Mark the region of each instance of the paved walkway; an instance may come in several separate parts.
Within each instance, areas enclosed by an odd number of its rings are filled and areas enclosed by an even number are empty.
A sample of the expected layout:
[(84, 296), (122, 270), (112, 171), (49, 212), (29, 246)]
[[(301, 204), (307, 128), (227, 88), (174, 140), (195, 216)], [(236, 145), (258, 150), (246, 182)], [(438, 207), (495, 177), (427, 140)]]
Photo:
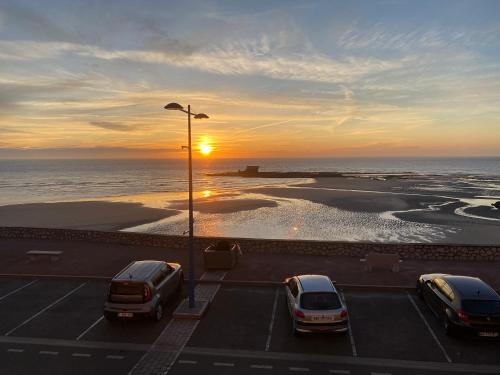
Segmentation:
[[(400, 272), (396, 273), (386, 270), (363, 271), (363, 265), (358, 258), (297, 255), (255, 254), (247, 253), (243, 250), (244, 254), (236, 268), (228, 273), (224, 280), (283, 281), (285, 277), (295, 274), (308, 273), (316, 273), (329, 275), (333, 279), (342, 284), (399, 286), (413, 286), (418, 275), (423, 273), (440, 272), (479, 276), (500, 291), (500, 262), (425, 261), (408, 260), (402, 263)], [(133, 260), (144, 259), (163, 259), (187, 266), (187, 251), (172, 250), (158, 247), (136, 246), (94, 243), (90, 242), (22, 239), (0, 239), (0, 274), (93, 276), (104, 277), (111, 277)], [(32, 262), (25, 253), (30, 250), (60, 250), (64, 251), (59, 261), (53, 262), (48, 259), (39, 259)], [(201, 252), (197, 250), (195, 261), (195, 274), (198, 279), (204, 273)]]
[[(128, 374), (132, 375), (158, 375), (167, 374), (191, 337), (199, 323), (199, 320), (173, 318), (165, 328), (148, 351)], [(220, 288), (220, 284), (202, 284), (195, 287), (195, 299), (212, 301)], [(202, 274), (202, 279), (218, 281), (223, 279), (226, 273), (221, 271), (213, 271)]]

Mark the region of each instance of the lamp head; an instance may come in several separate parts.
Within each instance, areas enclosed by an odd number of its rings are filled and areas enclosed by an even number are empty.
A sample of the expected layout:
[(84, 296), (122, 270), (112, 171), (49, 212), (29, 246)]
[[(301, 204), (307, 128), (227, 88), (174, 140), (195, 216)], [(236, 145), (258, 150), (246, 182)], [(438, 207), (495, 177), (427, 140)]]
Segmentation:
[(193, 117), (196, 119), (208, 119), (209, 117), (209, 116), (203, 113), (198, 113), (200, 114), (197, 114)]
[(183, 110), (183, 108), (180, 104), (172, 102), (172, 103), (167, 104), (164, 108), (164, 109), (171, 110)]

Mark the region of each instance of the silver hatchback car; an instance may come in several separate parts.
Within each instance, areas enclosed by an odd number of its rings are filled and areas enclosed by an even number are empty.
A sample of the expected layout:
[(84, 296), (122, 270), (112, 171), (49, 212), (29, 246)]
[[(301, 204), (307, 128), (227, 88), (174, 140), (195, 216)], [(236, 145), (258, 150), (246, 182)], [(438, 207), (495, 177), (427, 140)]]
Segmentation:
[(285, 279), (287, 302), (292, 321), (292, 330), (294, 334), (301, 332), (342, 332), (344, 333), (348, 331), (348, 313), (345, 305), (338, 294), (336, 289), (329, 277), (321, 275), (301, 275)]
[(150, 317), (158, 321), (163, 317), (163, 305), (168, 302), (170, 298), (181, 290), (183, 283), (183, 273), (180, 264), (153, 260), (146, 260), (142, 261), (136, 261), (130, 264), (121, 271), (113, 278), (109, 287), (108, 297), (104, 304), (104, 316), (109, 320), (114, 320), (117, 318), (123, 318)]

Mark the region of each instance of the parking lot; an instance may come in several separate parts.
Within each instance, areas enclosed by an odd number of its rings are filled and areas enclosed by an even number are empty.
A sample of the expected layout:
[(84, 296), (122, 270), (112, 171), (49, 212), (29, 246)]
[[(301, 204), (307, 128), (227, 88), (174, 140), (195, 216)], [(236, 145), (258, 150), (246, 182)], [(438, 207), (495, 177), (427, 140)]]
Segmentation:
[[(500, 341), (452, 338), (446, 336), (437, 320), (413, 292), (400, 291), (385, 292), (365, 290), (347, 290), (342, 293), (349, 309), (351, 334), (322, 334), (293, 336), (283, 288), (264, 288), (222, 287), (219, 292), (207, 315), (201, 322), (188, 343), (187, 347), (174, 368), (174, 373), (183, 374), (193, 370), (195, 366), (213, 367), (213, 373), (254, 373), (259, 370), (272, 369), (280, 373), (301, 372), (324, 373), (415, 373), (424, 374), (433, 372), (446, 373), (448, 364), (500, 365)], [(340, 364), (349, 357), (354, 360), (369, 358), (373, 364), (349, 366)], [(198, 355), (198, 348), (212, 348), (203, 355)], [(391, 370), (376, 363), (392, 363)], [(430, 365), (422, 370), (415, 362)], [(328, 357), (338, 359), (329, 361)]]
[[(400, 291), (383, 292), (375, 290), (342, 290), (348, 307), (351, 326), (351, 334), (337, 335), (328, 334), (293, 336), (283, 290), (279, 287), (240, 287), (224, 285), (218, 292), (206, 316), (202, 319), (169, 373), (176, 374), (195, 373), (202, 370), (207, 373), (261, 373), (266, 370), (275, 373), (307, 372), (312, 373), (383, 373), (387, 374), (470, 373), (500, 373), (500, 341), (451, 338), (444, 335), (439, 323), (428, 309), (412, 292)], [(108, 323), (102, 316), (102, 306), (107, 290), (107, 280), (60, 279), (0, 278), (0, 374), (34, 374), (42, 367), (45, 373), (74, 373), (81, 374), (100, 373), (127, 374), (148, 349), (172, 318), (172, 313), (179, 300), (173, 301), (161, 322), (135, 321)]]

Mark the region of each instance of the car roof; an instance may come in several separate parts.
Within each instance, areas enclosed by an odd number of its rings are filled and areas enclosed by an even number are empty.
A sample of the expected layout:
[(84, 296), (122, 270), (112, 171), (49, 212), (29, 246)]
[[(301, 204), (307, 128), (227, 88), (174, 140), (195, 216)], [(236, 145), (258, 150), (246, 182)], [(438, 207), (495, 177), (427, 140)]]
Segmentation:
[(160, 266), (166, 263), (162, 261), (150, 260), (144, 260), (142, 261), (136, 261), (131, 264), (114, 277), (112, 281), (126, 280), (130, 280), (143, 281), (147, 280), (150, 275), (157, 270)]
[(301, 275), (297, 277), (301, 285), (304, 292), (335, 292), (335, 289), (329, 277), (322, 275)]
[(500, 300), (500, 296), (496, 292), (496, 291), (483, 281), (478, 278), (466, 276), (446, 275), (442, 278), (453, 287), (463, 299), (489, 299)]

